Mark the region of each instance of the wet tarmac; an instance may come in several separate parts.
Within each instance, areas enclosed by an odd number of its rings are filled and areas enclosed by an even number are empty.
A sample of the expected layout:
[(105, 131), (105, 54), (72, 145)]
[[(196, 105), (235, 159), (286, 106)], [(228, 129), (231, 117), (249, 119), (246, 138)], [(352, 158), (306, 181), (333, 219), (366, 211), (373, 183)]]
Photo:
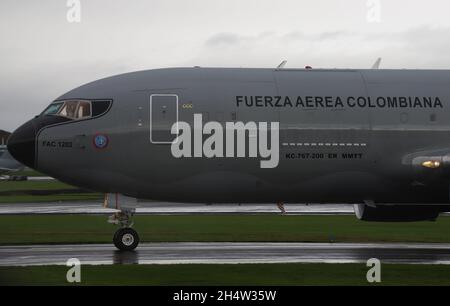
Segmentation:
[(96, 265), (103, 264), (202, 264), (273, 263), (364, 263), (371, 258), (377, 258), (383, 263), (424, 264), (450, 264), (450, 244), (440, 244), (372, 243), (368, 244), (352, 243), (193, 243), (142, 243), (135, 251), (129, 252), (118, 251), (111, 244), (65, 245), (0, 246), (0, 266), (57, 265), (65, 265), (67, 260), (71, 258), (78, 258), (82, 264)]
[[(277, 214), (281, 213), (275, 204), (272, 205), (268, 204), (215, 204), (211, 205), (199, 204), (173, 203), (161, 202), (139, 202), (136, 209), (136, 214), (160, 214), (164, 215), (175, 214)], [(77, 202), (28, 203), (0, 204), (0, 215), (3, 214), (111, 214), (117, 210), (107, 208), (103, 208), (101, 201)], [(287, 214), (311, 215), (344, 214), (354, 214), (353, 206), (345, 204), (316, 204), (312, 205), (298, 204), (286, 204), (285, 209)]]

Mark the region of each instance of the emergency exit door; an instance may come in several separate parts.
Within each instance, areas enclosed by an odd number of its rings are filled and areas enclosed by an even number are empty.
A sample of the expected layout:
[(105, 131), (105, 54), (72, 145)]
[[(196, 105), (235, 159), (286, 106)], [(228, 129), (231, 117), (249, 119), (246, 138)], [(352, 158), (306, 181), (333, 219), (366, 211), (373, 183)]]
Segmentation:
[(150, 139), (152, 143), (161, 144), (171, 144), (175, 139), (177, 135), (171, 133), (171, 129), (173, 125), (178, 122), (178, 96), (174, 94), (152, 94), (150, 97)]

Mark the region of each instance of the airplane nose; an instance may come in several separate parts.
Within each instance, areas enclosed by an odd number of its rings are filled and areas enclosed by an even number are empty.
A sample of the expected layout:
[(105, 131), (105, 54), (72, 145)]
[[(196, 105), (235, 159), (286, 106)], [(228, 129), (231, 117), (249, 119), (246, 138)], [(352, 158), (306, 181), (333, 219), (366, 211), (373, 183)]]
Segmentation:
[(7, 145), (7, 148), (10, 154), (18, 161), (27, 166), (31, 168), (35, 168), (35, 155), (36, 133), (35, 126), (31, 120), (21, 126), (16, 130), (13, 133), (9, 138)]

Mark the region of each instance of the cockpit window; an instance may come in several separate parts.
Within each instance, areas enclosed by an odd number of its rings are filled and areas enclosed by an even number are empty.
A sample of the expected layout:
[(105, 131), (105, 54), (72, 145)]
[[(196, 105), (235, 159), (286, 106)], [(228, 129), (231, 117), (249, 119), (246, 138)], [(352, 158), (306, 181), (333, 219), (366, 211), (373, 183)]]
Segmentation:
[(54, 103), (49, 106), (43, 113), (43, 115), (50, 115), (57, 114), (61, 107), (64, 103), (62, 102), (58, 103)]
[(91, 103), (86, 101), (80, 101), (78, 107), (77, 114), (77, 118), (86, 118), (91, 117)]
[(66, 101), (64, 105), (57, 114), (61, 116), (67, 117), (71, 119), (78, 119), (78, 115), (77, 110), (79, 103), (79, 101)]
[(76, 120), (85, 119), (98, 116), (103, 114), (108, 111), (111, 104), (111, 100), (95, 100), (91, 101), (85, 100), (69, 100), (65, 101), (58, 101), (51, 104), (41, 115), (51, 115), (62, 116), (71, 119)]

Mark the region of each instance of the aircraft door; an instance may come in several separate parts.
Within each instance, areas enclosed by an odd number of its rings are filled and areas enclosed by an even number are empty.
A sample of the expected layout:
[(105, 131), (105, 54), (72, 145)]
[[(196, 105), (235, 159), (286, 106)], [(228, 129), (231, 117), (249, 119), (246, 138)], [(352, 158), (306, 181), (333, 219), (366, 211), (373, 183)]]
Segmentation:
[(152, 143), (159, 144), (171, 144), (175, 139), (177, 135), (171, 133), (171, 128), (174, 123), (178, 122), (178, 96), (175, 94), (152, 94), (150, 97), (150, 139)]

